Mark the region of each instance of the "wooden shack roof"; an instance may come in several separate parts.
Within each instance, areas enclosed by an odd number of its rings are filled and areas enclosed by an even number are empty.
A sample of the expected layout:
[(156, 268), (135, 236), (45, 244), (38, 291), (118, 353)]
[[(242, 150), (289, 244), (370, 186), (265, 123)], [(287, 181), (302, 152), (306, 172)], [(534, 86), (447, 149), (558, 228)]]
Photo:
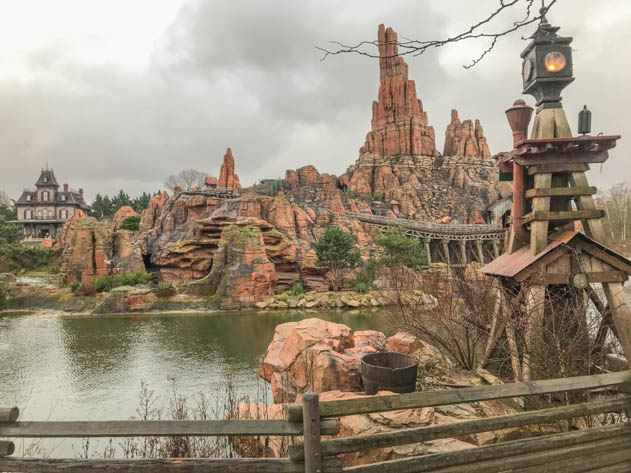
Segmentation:
[[(580, 240), (596, 248), (598, 254), (594, 255), (622, 271), (631, 274), (631, 261), (623, 256), (581, 233), (576, 231), (566, 231), (552, 235), (553, 239), (544, 250), (533, 257), (529, 246), (525, 246), (513, 253), (509, 254), (504, 254), (494, 260), (480, 269), (482, 273), (489, 275), (499, 277), (522, 279), (520, 275), (530, 268), (536, 263), (541, 262), (545, 257), (548, 264), (556, 259), (552, 254), (558, 249), (570, 244), (573, 244)], [(561, 256), (564, 252), (558, 250), (558, 256)]]

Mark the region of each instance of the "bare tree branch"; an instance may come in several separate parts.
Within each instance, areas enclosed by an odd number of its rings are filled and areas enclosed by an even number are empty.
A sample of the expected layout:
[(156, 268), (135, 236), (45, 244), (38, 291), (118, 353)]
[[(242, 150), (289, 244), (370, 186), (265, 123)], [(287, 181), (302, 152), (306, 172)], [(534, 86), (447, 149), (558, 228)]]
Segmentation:
[[(397, 44), (399, 51), (397, 56), (404, 56), (408, 55), (417, 56), (421, 55), (431, 48), (438, 48), (448, 44), (473, 39), (485, 39), (489, 40), (489, 46), (476, 58), (469, 65), (463, 65), (464, 68), (469, 69), (477, 64), (493, 50), (498, 40), (543, 19), (558, 0), (550, 0), (549, 5), (543, 5), (538, 14), (533, 14), (535, 0), (499, 0), (499, 4), (496, 9), (483, 19), (472, 25), (465, 31), (445, 39), (437, 40), (418, 40), (403, 38), (403, 41), (390, 42), (384, 44)], [(380, 54), (372, 52), (366, 48), (380, 46), (380, 41), (362, 41), (353, 45), (348, 45), (338, 41), (329, 42), (337, 47), (337, 49), (329, 49), (317, 46), (315, 48), (324, 53), (321, 60), (325, 60), (328, 56), (351, 53), (378, 59)], [(524, 14), (523, 19), (513, 22), (513, 26), (497, 31), (485, 31), (483, 27), (492, 27), (492, 24), (500, 14), (516, 6), (523, 6)]]

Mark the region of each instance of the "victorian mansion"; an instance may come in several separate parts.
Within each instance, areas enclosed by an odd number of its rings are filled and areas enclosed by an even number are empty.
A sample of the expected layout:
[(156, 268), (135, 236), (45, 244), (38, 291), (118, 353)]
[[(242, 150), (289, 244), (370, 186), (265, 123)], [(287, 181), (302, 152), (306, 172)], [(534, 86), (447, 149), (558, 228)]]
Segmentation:
[(83, 189), (78, 191), (70, 190), (68, 184), (63, 184), (63, 190), (59, 190), (59, 185), (52, 169), (43, 169), (35, 185), (36, 190), (25, 190), (16, 202), (17, 216), (15, 223), (22, 225), (26, 241), (50, 238), (54, 239), (66, 220), (73, 216), (77, 209), (86, 210), (87, 206), (84, 200)]

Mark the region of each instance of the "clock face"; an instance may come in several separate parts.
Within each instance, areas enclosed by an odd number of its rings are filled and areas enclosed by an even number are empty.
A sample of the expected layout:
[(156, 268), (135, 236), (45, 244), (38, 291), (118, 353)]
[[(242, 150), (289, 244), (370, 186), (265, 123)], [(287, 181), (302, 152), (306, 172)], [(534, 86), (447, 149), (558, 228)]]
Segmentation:
[(532, 75), (533, 67), (532, 59), (528, 58), (524, 60), (522, 70), (522, 75), (524, 82), (528, 82)]
[(586, 288), (588, 283), (587, 279), (587, 276), (583, 273), (575, 273), (572, 277), (572, 284), (576, 287), (580, 289)]

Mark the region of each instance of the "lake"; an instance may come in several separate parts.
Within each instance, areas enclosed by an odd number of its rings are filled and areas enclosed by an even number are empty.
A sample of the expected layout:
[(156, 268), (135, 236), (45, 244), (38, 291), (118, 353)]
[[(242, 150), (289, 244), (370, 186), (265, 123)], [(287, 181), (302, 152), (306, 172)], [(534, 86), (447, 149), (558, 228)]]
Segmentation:
[[(255, 399), (272, 399), (267, 385), (256, 373), (277, 324), (314, 317), (345, 324), (356, 330), (383, 329), (386, 325), (382, 311), (342, 311), (216, 312), (204, 314), (164, 314), (112, 316), (0, 315), (0, 406), (19, 406), (22, 420), (123, 420), (135, 415), (142, 380), (166, 403), (172, 390), (169, 378), (175, 378), (179, 395), (190, 396), (199, 392), (216, 393), (218, 385), (232, 372), (240, 394), (246, 394)], [(57, 451), (72, 455), (66, 446)]]

